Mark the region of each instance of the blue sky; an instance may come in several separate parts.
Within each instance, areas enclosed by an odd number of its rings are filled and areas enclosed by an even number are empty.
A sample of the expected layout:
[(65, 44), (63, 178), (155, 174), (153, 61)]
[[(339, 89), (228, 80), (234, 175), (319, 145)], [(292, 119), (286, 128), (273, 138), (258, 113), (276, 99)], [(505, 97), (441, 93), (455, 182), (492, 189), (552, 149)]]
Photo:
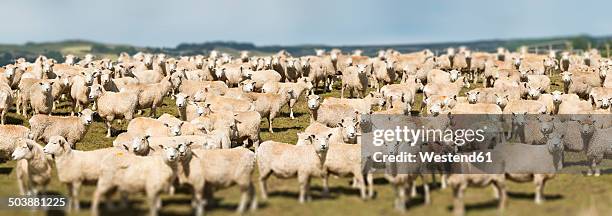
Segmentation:
[(612, 34), (612, 14), (608, 11), (612, 6), (612, 1), (528, 0), (434, 0), (420, 1), (380, 0), (376, 1), (356, 0), (184, 0), (167, 1), (147, 0), (109, 0), (99, 1), (77, 0), (17, 0), (1, 2), (0, 18), (5, 23), (0, 34), (0, 43), (16, 43), (54, 41), (69, 39), (80, 39), (145, 46), (174, 46), (182, 42), (227, 41), (253, 42), (258, 45), (286, 45), (309, 44), (349, 45), (385, 44), (461, 41), (502, 38), (521, 38), (580, 34), (601, 35)]

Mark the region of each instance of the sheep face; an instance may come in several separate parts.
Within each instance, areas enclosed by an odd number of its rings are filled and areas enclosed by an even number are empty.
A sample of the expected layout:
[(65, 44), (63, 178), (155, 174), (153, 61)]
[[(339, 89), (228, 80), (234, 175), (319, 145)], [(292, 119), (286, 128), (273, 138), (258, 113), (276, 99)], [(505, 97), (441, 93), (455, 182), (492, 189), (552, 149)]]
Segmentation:
[(307, 104), (309, 109), (314, 110), (319, 108), (320, 104), (320, 96), (316, 95), (309, 95), (308, 97)]
[(63, 137), (59, 136), (54, 136), (50, 137), (48, 142), (43, 149), (44, 154), (49, 154), (55, 156), (60, 156), (67, 149), (65, 148), (70, 148), (67, 144), (67, 142)]
[(316, 56), (323, 56), (325, 54), (325, 50), (323, 49), (315, 49), (315, 52)]
[(241, 88), (243, 92), (253, 92), (255, 87), (256, 82), (252, 80), (245, 80), (240, 83)]
[(450, 81), (453, 82), (454, 82), (461, 76), (461, 72), (457, 70), (451, 70), (450, 73)]
[(569, 83), (571, 82), (571, 78), (573, 74), (570, 72), (563, 72), (562, 74), (561, 72), (563, 82), (565, 83)]
[(495, 94), (496, 98), (496, 105), (500, 106), (499, 107), (503, 109), (507, 104), (509, 100), (509, 95), (499, 95)]
[(543, 119), (539, 118), (538, 120), (540, 120), (540, 132), (543, 134), (547, 135), (553, 132), (554, 127), (554, 123), (553, 122), (554, 118), (548, 119)]
[(92, 85), (95, 79), (100, 73), (97, 69), (93, 69), (95, 70), (88, 70), (81, 73), (82, 76), (84, 77), (86, 85)]
[(179, 93), (175, 95), (176, 99), (175, 103), (178, 108), (182, 108), (186, 106), (187, 104), (187, 100), (189, 97), (189, 96), (182, 93)]
[(172, 124), (164, 123), (165, 126), (169, 128), (172, 137), (173, 136), (180, 136), (181, 134), (181, 127), (183, 123), (184, 122), (180, 122), (176, 124)]
[(600, 79), (605, 80), (605, 79), (607, 75), (607, 73), (608, 67), (603, 65), (599, 67), (599, 75)]
[(442, 110), (442, 105), (443, 107), (442, 103), (439, 102), (437, 103), (432, 104), (429, 110), (429, 113), (435, 116), (437, 116)]
[(315, 148), (315, 151), (320, 154), (323, 153), (327, 152), (327, 151), (329, 148), (329, 141), (330, 137), (334, 134), (329, 133), (331, 134), (312, 135), (309, 136), (309, 140), (311, 141)]
[(310, 58), (305, 58), (301, 60), (301, 66), (303, 70), (306, 70), (310, 68)]
[(187, 155), (190, 150), (190, 146), (194, 143), (190, 141), (185, 141), (187, 142), (182, 142), (178, 144), (177, 149), (178, 154), (180, 159), (182, 159)]
[(357, 72), (359, 75), (367, 73), (366, 72), (367, 65), (361, 64), (360, 64), (356, 66), (357, 68)]
[(215, 71), (215, 75), (217, 78), (221, 78), (225, 76), (226, 70), (226, 68), (224, 67), (220, 69), (216, 69)]
[(145, 54), (147, 55), (144, 55), (144, 57), (142, 61), (144, 65), (148, 68), (151, 68), (152, 70), (153, 64), (153, 55), (149, 54)]
[(338, 126), (342, 128), (345, 134), (344, 134), (348, 139), (352, 139), (356, 137), (357, 133), (357, 128), (359, 124), (359, 123), (355, 118), (349, 117), (347, 117), (342, 119)]
[(177, 69), (178, 61), (174, 59), (170, 59), (168, 60), (167, 60), (165, 64), (166, 64), (166, 65), (170, 72), (171, 71), (175, 70)]
[(8, 80), (12, 79), (15, 73), (15, 67), (13, 66), (9, 66), (11, 67), (6, 67), (5, 72), (4, 70), (4, 75)]
[(76, 62), (76, 56), (70, 54), (65, 56), (65, 62), (63, 63), (70, 65), (74, 65)]
[(164, 155), (163, 153), (164, 161), (171, 163), (175, 162), (178, 158), (179, 156), (178, 152), (177, 147), (173, 147), (169, 146), (159, 145), (160, 148), (163, 149)]
[(526, 112), (517, 114), (517, 113), (512, 112), (512, 125), (519, 126), (523, 126), (525, 125), (527, 121), (526, 117), (527, 113)]
[(527, 87), (528, 91), (528, 95), (531, 99), (536, 100), (541, 96), (541, 87), (537, 87), (537, 88), (530, 86)]
[(466, 92), (467, 99), (470, 104), (474, 104), (477, 103), (478, 97), (478, 95), (481, 93), (477, 91), (473, 91), (471, 92)]
[(78, 114), (81, 119), (83, 124), (86, 125), (90, 125), (93, 121), (93, 117), (95, 113), (90, 109), (84, 109), (84, 110), (78, 113)]
[(564, 134), (556, 133), (550, 135), (548, 140), (547, 143), (548, 148), (549, 152), (554, 153), (558, 152), (562, 152), (564, 149), (563, 138), (564, 140)]
[(386, 101), (384, 96), (380, 93), (376, 92), (370, 92), (368, 96), (369, 97), (371, 98), (371, 105), (374, 106), (384, 107), (386, 105)]
[(96, 85), (89, 87), (90, 91), (89, 89), (88, 99), (91, 101), (93, 101), (97, 99), (102, 94), (104, 90), (103, 90), (102, 86), (98, 85)]
[(593, 133), (595, 129), (595, 128), (593, 124), (593, 120), (589, 118), (587, 119), (579, 120), (581, 133), (583, 135), (589, 135)]
[(140, 152), (145, 150), (149, 148), (148, 136), (144, 136), (142, 137), (135, 137), (132, 141), (131, 147), (133, 152)]
[(596, 104), (598, 108), (604, 109), (608, 109), (610, 106), (610, 99), (608, 98), (600, 98), (596, 100)]
[(19, 160), (24, 159), (28, 160), (32, 158), (33, 156), (32, 150), (33, 146), (31, 142), (27, 142), (26, 140), (22, 138), (18, 138), (15, 142), (15, 149), (11, 156), (13, 161), (14, 160)]
[(174, 73), (177, 71), (174, 69), (170, 71), (171, 75), (169, 80), (173, 88), (178, 88), (182, 83), (183, 78), (184, 74), (185, 73)]
[(100, 80), (102, 85), (106, 85), (106, 84), (110, 83), (110, 82), (112, 78), (110, 73), (104, 73), (100, 76)]
[(551, 92), (552, 96), (553, 103), (557, 105), (561, 103), (562, 102), (562, 98), (563, 92), (557, 91)]
[(52, 86), (53, 82), (39, 82), (39, 88), (40, 88), (42, 92), (49, 93), (51, 92), (52, 88)]
[[(395, 61), (391, 60), (386, 60), (384, 61), (386, 69), (389, 71), (393, 71), (395, 68)], [(384, 57), (384, 52), (383, 55)]]

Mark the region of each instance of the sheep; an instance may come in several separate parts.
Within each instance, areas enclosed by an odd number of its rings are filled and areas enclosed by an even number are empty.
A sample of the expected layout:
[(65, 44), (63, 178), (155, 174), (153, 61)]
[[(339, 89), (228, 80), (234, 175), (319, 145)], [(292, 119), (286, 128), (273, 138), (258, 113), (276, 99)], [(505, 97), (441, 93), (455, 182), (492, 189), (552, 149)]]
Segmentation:
[(511, 100), (513, 101), (508, 101), (506, 105), (504, 107), (503, 112), (504, 114), (517, 113), (523, 113), (525, 112), (529, 114), (542, 114), (547, 113), (547, 109), (545, 105), (538, 101), (528, 100)]
[(169, 114), (165, 113), (166, 114), (163, 114), (159, 117), (157, 119), (165, 124), (172, 125), (181, 124), (180, 133), (182, 135), (200, 135), (205, 134), (204, 131), (200, 130), (196, 125), (189, 123), (191, 122), (184, 121)]
[(545, 144), (546, 145), (527, 145), (520, 143), (508, 143), (497, 149), (501, 154), (517, 156), (534, 159), (529, 161), (525, 160), (518, 160), (515, 158), (511, 158), (505, 159), (505, 165), (506, 179), (512, 181), (521, 183), (528, 182), (532, 182), (536, 185), (535, 192), (535, 198), (534, 200), (536, 204), (542, 204), (544, 200), (544, 196), (543, 193), (546, 182), (554, 178), (555, 174), (554, 173), (562, 168), (561, 160), (564, 147), (563, 140), (565, 135), (557, 133), (552, 133)]
[[(504, 174), (450, 174), (447, 179), (448, 185), (452, 188), (453, 194), (453, 215), (465, 215), (465, 209), (463, 200), (465, 191), (469, 186), (476, 187), (485, 187), (489, 185), (493, 185), (496, 189), (497, 193), (496, 196), (499, 200), (498, 209), (501, 213), (503, 211), (507, 199), (505, 182), (505, 178)], [(465, 166), (474, 166), (470, 164), (465, 164)], [(473, 167), (473, 170), (477, 170), (477, 168)]]
[(15, 150), (12, 154), (12, 159), (18, 161), (15, 168), (16, 172), (17, 182), (21, 195), (34, 195), (38, 194), (38, 191), (46, 191), (46, 188), (51, 180), (51, 176), (52, 168), (50, 159), (43, 153), (43, 147), (32, 140), (23, 138), (17, 138), (15, 141)]
[(513, 139), (517, 137), (519, 142), (532, 145), (542, 145), (546, 144), (547, 136), (554, 128), (555, 118), (546, 118), (549, 116), (531, 116), (526, 112), (521, 113), (512, 113), (511, 118), (511, 123), (512, 127), (508, 139)]
[(591, 138), (587, 146), (586, 152), (587, 160), (589, 163), (589, 169), (587, 172), (587, 176), (600, 176), (601, 171), (597, 166), (604, 158), (609, 159), (612, 154), (612, 147), (610, 143), (612, 143), (612, 139), (609, 137), (612, 132), (612, 127), (609, 128), (599, 129), (595, 129)]
[(179, 155), (181, 158), (178, 168), (178, 182), (181, 184), (187, 184), (192, 187), (194, 192), (196, 215), (203, 214), (205, 204), (207, 199), (212, 198), (212, 190), (209, 197), (203, 197), (204, 191), (229, 187), (233, 185), (237, 185), (241, 192), (241, 200), (236, 210), (239, 214), (244, 212), (249, 203), (251, 212), (257, 208), (257, 200), (255, 194), (255, 189), (251, 177), (255, 168), (255, 154), (246, 148), (220, 149), (215, 150), (195, 149), (191, 150), (185, 145), (179, 145)]
[(450, 111), (451, 114), (502, 114), (502, 109), (498, 106), (495, 104), (475, 104), (457, 103)]
[(550, 84), (551, 82), (549, 77), (545, 75), (525, 75), (527, 84), (526, 85), (533, 88), (537, 88), (540, 89), (541, 92), (548, 92), (549, 90)]
[(480, 103), (495, 104), (496, 102), (496, 94), (500, 94), (502, 91), (498, 89), (492, 88), (475, 88), (465, 93), (467, 97), (468, 102), (473, 104), (476, 103)]
[(344, 98), (344, 90), (349, 88), (350, 93), (350, 97), (354, 97), (353, 96), (354, 91), (358, 91), (357, 92), (358, 97), (365, 97), (368, 85), (368, 79), (366, 70), (368, 65), (359, 64), (361, 65), (352, 66), (348, 67), (346, 72), (342, 73), (342, 79), (341, 98)]
[(106, 148), (89, 151), (81, 151), (71, 149), (66, 140), (60, 136), (51, 136), (46, 146), (43, 148), (43, 152), (53, 156), (58, 177), (60, 182), (68, 186), (68, 193), (70, 202), (68, 203), (69, 209), (74, 209), (78, 211), (80, 207), (79, 194), (79, 189), (83, 183), (88, 184), (97, 181), (101, 174), (102, 168), (99, 164), (106, 155), (118, 156), (123, 154), (123, 150), (115, 148)]
[(272, 141), (263, 142), (256, 151), (256, 155), (260, 176), (259, 176), (262, 199), (267, 200), (268, 196), (267, 187), (267, 179), (272, 175), (281, 178), (286, 178), (297, 177), (300, 185), (299, 200), (300, 204), (311, 200), (310, 193), (310, 181), (312, 177), (320, 176), (324, 173), (323, 168), (325, 162), (326, 154), (328, 150), (330, 134), (324, 136), (318, 135), (310, 135), (309, 140), (313, 145), (302, 145), (298, 146), (290, 144)]
[(0, 83), (0, 124), (4, 125), (5, 124), (6, 116), (13, 102), (13, 93), (10, 87), (10, 86), (3, 84), (5, 83)]
[(598, 87), (593, 87), (589, 94), (589, 101), (593, 104), (594, 104), (596, 108), (600, 108), (607, 109), (609, 105), (608, 100), (610, 98), (612, 98), (612, 88)]
[(163, 104), (163, 97), (173, 88), (173, 84), (170, 80), (172, 76), (167, 76), (158, 83), (150, 84), (145, 84), (127, 85), (124, 91), (131, 91), (138, 92), (138, 108), (141, 110), (146, 108), (150, 108), (150, 116), (155, 118), (157, 109), (159, 107)]
[(359, 115), (359, 112), (350, 106), (345, 104), (333, 104), (329, 105), (320, 103), (320, 96), (316, 95), (309, 95), (308, 98), (307, 105), (310, 111), (310, 123), (319, 122), (331, 127), (333, 127), (340, 123), (343, 118), (348, 117), (354, 117)]
[[(356, 184), (358, 185), (360, 192), (361, 199), (366, 199), (369, 197), (366, 193), (366, 183), (364, 177), (364, 169), (361, 163), (361, 145), (346, 144), (341, 142), (330, 142), (323, 166), (323, 194), (329, 194), (329, 187), (328, 178), (331, 174), (339, 176), (353, 176)], [(374, 181), (368, 181), (368, 184), (372, 185)], [(371, 190), (369, 194), (374, 195)], [(368, 178), (368, 180), (373, 180), (373, 178)]]
[(304, 129), (304, 133), (300, 135), (304, 138), (304, 139), (299, 139), (298, 144), (304, 144), (304, 142), (300, 143), (300, 141), (306, 141), (305, 139), (307, 139), (309, 134), (333, 134), (330, 138), (330, 142), (335, 143), (335, 142), (356, 144), (358, 140), (357, 137), (357, 128), (359, 124), (354, 117), (346, 117), (341, 120), (336, 127), (331, 128), (326, 126), (327, 125), (317, 122), (312, 122), (309, 126)]
[(384, 85), (391, 84), (396, 80), (395, 61), (393, 60), (385, 60), (383, 61), (376, 61), (374, 65), (374, 76), (375, 80), (374, 84), (377, 91), (381, 90), (380, 89), (380, 82)]
[(461, 77), (454, 82), (441, 84), (442, 83), (428, 83), (428, 84), (424, 86), (423, 91), (424, 96), (443, 95), (450, 96), (454, 95), (458, 95), (460, 91), (463, 87), (469, 88), (470, 84), (469, 83), (465, 77)]
[(601, 87), (600, 78), (590, 74), (573, 76), (574, 73), (568, 72), (561, 73), (564, 84), (564, 93), (573, 93), (578, 95), (583, 98), (587, 98), (590, 92), (593, 87)]
[(67, 117), (40, 115), (35, 115), (28, 121), (30, 125), (33, 140), (37, 140), (41, 139), (45, 142), (48, 142), (50, 137), (55, 136), (61, 136), (66, 139), (71, 148), (75, 148), (75, 144), (81, 140), (85, 135), (89, 126), (93, 121), (94, 112), (90, 109), (86, 109), (78, 113), (78, 117), (71, 116)]
[(231, 64), (226, 64), (215, 70), (216, 78), (217, 76), (220, 80), (226, 82), (227, 86), (232, 87), (237, 86), (240, 82), (246, 78), (245, 73), (245, 72), (251, 67), (245, 64), (237, 64), (233, 63)]
[(262, 90), (263, 93), (279, 93), (286, 89), (293, 90), (294, 94), (297, 97), (289, 99), (290, 118), (295, 119), (293, 111), (293, 108), (300, 98), (303, 92), (306, 92), (306, 96), (313, 88), (313, 84), (308, 77), (297, 78), (297, 81), (294, 83), (285, 83), (271, 82), (267, 82), (263, 85)]
[(249, 79), (255, 82), (255, 89), (258, 90), (262, 89), (264, 83), (272, 81), (279, 82), (282, 78), (280, 74), (273, 70), (252, 71), (248, 70), (244, 73), (248, 80)]
[(90, 69), (84, 71), (80, 74), (72, 77), (70, 83), (71, 88), (70, 91), (70, 96), (72, 100), (72, 110), (71, 115), (74, 116), (75, 110), (78, 112), (83, 110), (89, 105), (90, 101), (88, 98), (91, 89), (90, 88), (93, 84), (100, 72), (96, 70), (88, 70)]
[(98, 115), (105, 121), (107, 129), (106, 137), (111, 137), (112, 121), (117, 118), (123, 117), (125, 120), (130, 121), (133, 119), (138, 103), (138, 92), (120, 92), (118, 93), (105, 91), (101, 86), (97, 86), (91, 91), (89, 96), (90, 100), (95, 100), (98, 104)]
[(53, 105), (53, 98), (51, 94), (52, 90), (52, 86), (53, 82), (43, 81), (39, 81), (27, 89), (28, 93), (23, 95), (27, 95), (21, 99), (23, 108), (22, 112), (26, 117), (28, 116), (27, 111), (28, 103), (32, 108), (34, 114), (51, 114), (52, 109)]
[(407, 100), (403, 95), (396, 99), (395, 96), (390, 96), (387, 103), (388, 104), (388, 108), (386, 110), (376, 111), (373, 113), (376, 114), (399, 115), (411, 115), (412, 108), (411, 101)]
[(149, 207), (149, 215), (157, 215), (157, 211), (161, 206), (161, 202), (160, 195), (164, 192), (168, 192), (177, 176), (178, 162), (178, 147), (168, 146), (162, 145), (163, 153), (148, 157), (143, 157), (124, 154), (110, 154), (102, 159), (101, 173), (96, 186), (96, 189), (93, 195), (91, 211), (92, 215), (98, 215), (98, 207), (101, 195), (109, 196), (111, 191), (118, 191), (125, 196), (129, 193), (142, 192), (146, 194)]
[(559, 104), (558, 113), (558, 114), (562, 115), (569, 114), (575, 114), (587, 111), (591, 111), (592, 109), (592, 105), (590, 102), (586, 101), (579, 100), (575, 100), (569, 99), (571, 100), (565, 100)]
[(224, 96), (219, 96), (211, 94), (208, 88), (203, 88), (205, 89), (201, 90), (193, 96), (193, 100), (197, 102), (205, 102), (206, 107), (213, 111), (246, 111), (250, 110), (254, 108), (253, 99), (250, 98), (249, 94), (258, 94), (256, 93), (251, 93), (247, 94), (247, 98), (232, 98)]
[(0, 162), (10, 158), (11, 155), (15, 148), (15, 142), (14, 144), (15, 139), (20, 138), (28, 138), (30, 135), (30, 130), (26, 127), (18, 125), (0, 125), (0, 134), (2, 134), (2, 138), (0, 140)]
[(137, 135), (150, 135), (154, 137), (159, 137), (176, 136), (181, 135), (181, 130), (182, 122), (171, 124), (165, 123), (159, 120), (151, 118), (143, 117), (138, 117), (131, 120), (128, 125), (127, 130), (129, 133)]
[(427, 83), (436, 83), (445, 84), (455, 82), (461, 76), (461, 72), (456, 70), (453, 70), (449, 72), (447, 72), (437, 69), (433, 69), (427, 73)]
[(350, 106), (361, 113), (371, 113), (374, 106), (381, 108), (385, 106), (386, 102), (381, 93), (374, 92), (370, 92), (367, 96), (361, 99), (343, 99), (331, 97), (325, 98), (322, 104), (332, 105), (330, 104), (346, 104)]
[(201, 81), (183, 80), (180, 86), (179, 87), (179, 92), (180, 92), (186, 95), (193, 97), (195, 94), (203, 89), (207, 89), (207, 91), (215, 95), (223, 95), (228, 90), (228, 86), (223, 82), (219, 81)]
[(190, 96), (182, 93), (179, 93), (175, 95), (175, 105), (177, 106), (177, 110), (179, 114), (180, 120), (185, 121), (187, 120), (187, 107)]
[(273, 134), (273, 128), (272, 123), (275, 117), (279, 114), (282, 107), (287, 104), (292, 99), (297, 98), (293, 90), (291, 89), (283, 89), (283, 91), (279, 93), (248, 93), (247, 97), (253, 101), (254, 110), (260, 113), (261, 117), (264, 117), (268, 119), (269, 132)]
[(420, 79), (414, 79), (414, 83), (410, 82), (400, 83), (402, 84), (396, 84), (386, 85), (381, 87), (380, 91), (384, 97), (388, 98), (388, 99), (392, 97), (399, 98), (403, 96), (405, 100), (409, 102), (412, 105), (414, 105), (414, 99), (416, 96), (417, 91), (422, 90), (424, 86), (421, 83)]

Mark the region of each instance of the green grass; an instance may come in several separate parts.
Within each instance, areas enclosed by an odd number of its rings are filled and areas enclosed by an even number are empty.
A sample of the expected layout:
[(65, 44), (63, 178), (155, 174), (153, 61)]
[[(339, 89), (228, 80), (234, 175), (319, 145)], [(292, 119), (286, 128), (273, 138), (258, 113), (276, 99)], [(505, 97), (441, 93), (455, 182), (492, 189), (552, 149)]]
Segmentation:
[[(377, 198), (363, 202), (358, 196), (358, 191), (350, 187), (348, 178), (330, 178), (331, 198), (321, 198), (321, 180), (316, 178), (312, 183), (313, 189), (313, 201), (302, 205), (297, 202), (298, 183), (295, 179), (282, 180), (272, 177), (269, 181), (270, 200), (264, 202), (260, 200), (258, 210), (251, 215), (399, 215), (392, 207), (393, 193), (390, 186), (377, 176), (375, 187)], [(612, 211), (612, 175), (606, 175), (599, 177), (586, 177), (579, 175), (561, 174), (547, 184), (545, 191), (547, 202), (541, 206), (533, 203), (533, 184), (523, 184), (509, 183), (509, 199), (505, 215), (605, 215)], [(309, 115), (303, 99), (296, 106), (295, 110), (296, 119), (289, 119), (288, 109), (284, 108), (281, 116), (276, 118), (274, 122), (275, 133), (269, 133), (266, 120), (261, 123), (261, 136), (263, 140), (272, 140), (293, 143), (297, 140), (296, 132), (301, 131), (309, 124)], [(450, 189), (441, 190), (437, 188), (432, 191), (432, 205), (426, 206), (420, 196), (410, 201), (407, 214), (416, 215), (451, 215), (452, 197)], [(492, 215), (497, 213), (496, 205), (491, 188), (474, 189), (469, 188), (465, 197), (468, 215)], [(79, 150), (88, 150), (112, 146), (112, 138), (106, 138), (104, 124), (98, 120), (91, 125), (84, 139), (77, 144)], [(224, 215), (233, 214), (239, 199), (239, 191), (234, 188), (219, 190), (215, 195), (219, 202), (216, 206), (208, 208), (207, 213), (211, 215)], [(178, 194), (171, 197), (167, 195), (163, 196), (164, 205), (160, 213), (164, 215), (189, 215), (193, 212), (189, 204), (191, 196), (180, 189)], [(18, 194), (13, 168), (16, 162), (11, 161), (0, 166), (0, 198)], [(130, 197), (134, 207), (130, 210), (120, 210), (103, 213), (110, 214), (123, 215), (146, 214), (147, 208), (142, 195)], [(83, 186), (81, 193), (82, 211), (69, 215), (88, 215), (93, 186)], [(177, 114), (173, 101), (167, 98), (157, 113)], [(43, 212), (0, 210), (0, 215), (42, 215), (47, 213)], [(54, 178), (49, 188), (52, 193), (66, 194), (66, 188)], [(27, 121), (14, 113), (9, 113), (9, 123), (27, 125)], [(55, 113), (65, 115), (69, 113), (69, 104), (64, 102)], [(115, 123), (114, 127), (121, 130), (126, 130), (127, 122), (121, 124)], [(335, 90), (331, 93), (322, 94), (324, 97), (339, 96), (339, 91)], [(420, 101), (420, 95), (414, 101)], [(255, 172), (254, 179), (259, 175)], [(553, 78), (557, 83), (559, 78)], [(555, 91), (557, 86), (552, 86)], [(474, 88), (481, 85), (473, 85)]]

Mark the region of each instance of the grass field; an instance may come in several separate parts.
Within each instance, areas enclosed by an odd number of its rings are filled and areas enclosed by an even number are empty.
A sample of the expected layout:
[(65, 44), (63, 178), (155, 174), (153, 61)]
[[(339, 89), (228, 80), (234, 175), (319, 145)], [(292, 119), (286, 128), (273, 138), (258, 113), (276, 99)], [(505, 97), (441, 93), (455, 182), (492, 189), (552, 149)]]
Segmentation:
[[(375, 183), (376, 197), (372, 200), (362, 201), (358, 195), (358, 190), (350, 187), (350, 179), (330, 177), (331, 197), (321, 197), (321, 180), (316, 178), (313, 182), (313, 201), (302, 205), (297, 202), (298, 183), (296, 179), (280, 180), (273, 177), (269, 180), (270, 199), (264, 202), (260, 201), (258, 210), (248, 214), (257, 215), (400, 215), (392, 208), (393, 194), (391, 187), (378, 175)], [(523, 184), (509, 183), (509, 199), (505, 215), (609, 215), (612, 210), (612, 175), (604, 175), (600, 177), (586, 177), (581, 175), (561, 174), (548, 183), (545, 190), (547, 201), (542, 205), (533, 204), (534, 184)], [(262, 122), (262, 140), (274, 140), (284, 142), (293, 143), (297, 140), (296, 132), (303, 130), (309, 124), (309, 114), (303, 100), (296, 105), (296, 119), (289, 119), (287, 108), (283, 109), (283, 114), (274, 121), (275, 133), (267, 133), (267, 123)], [(452, 195), (449, 189), (441, 190), (434, 184), (432, 194), (432, 205), (426, 206), (420, 196), (411, 200), (406, 214), (415, 215), (447, 215), (451, 213)], [(491, 188), (475, 189), (469, 188), (465, 196), (467, 213), (471, 215), (492, 215), (497, 213), (496, 205)], [(224, 215), (233, 214), (239, 199), (239, 191), (233, 187), (216, 192), (217, 204), (206, 209), (209, 215)], [(190, 215), (192, 211), (190, 205), (190, 194), (180, 188), (177, 196), (163, 196), (163, 206), (160, 215)], [(76, 147), (81, 150), (88, 150), (111, 146), (112, 139), (106, 138), (104, 124), (98, 119), (89, 129), (84, 139)], [(11, 161), (0, 165), (0, 198), (18, 194), (13, 167), (16, 162)], [(76, 213), (19, 211), (15, 210), (0, 210), (0, 215), (42, 215), (49, 214), (88, 215), (93, 186), (84, 186), (81, 192), (82, 211)], [(127, 210), (105, 211), (102, 215), (135, 215), (146, 214), (147, 208), (142, 195), (131, 197), (133, 209)], [(166, 99), (158, 114), (164, 113), (177, 114), (174, 103), (171, 99)], [(66, 188), (54, 178), (49, 188), (51, 193), (66, 194)], [(27, 121), (12, 112), (8, 118), (10, 124), (20, 124), (28, 126)], [(54, 114), (67, 115), (70, 109), (68, 103), (63, 103)], [(328, 97), (340, 95), (336, 89), (333, 93), (327, 93), (322, 96)], [(126, 122), (114, 125), (124, 131), (127, 126)], [(552, 89), (558, 89), (561, 85), (555, 85)], [(558, 76), (553, 79), (558, 84)], [(255, 172), (254, 179), (259, 175)], [(420, 95), (416, 101), (421, 101)]]

